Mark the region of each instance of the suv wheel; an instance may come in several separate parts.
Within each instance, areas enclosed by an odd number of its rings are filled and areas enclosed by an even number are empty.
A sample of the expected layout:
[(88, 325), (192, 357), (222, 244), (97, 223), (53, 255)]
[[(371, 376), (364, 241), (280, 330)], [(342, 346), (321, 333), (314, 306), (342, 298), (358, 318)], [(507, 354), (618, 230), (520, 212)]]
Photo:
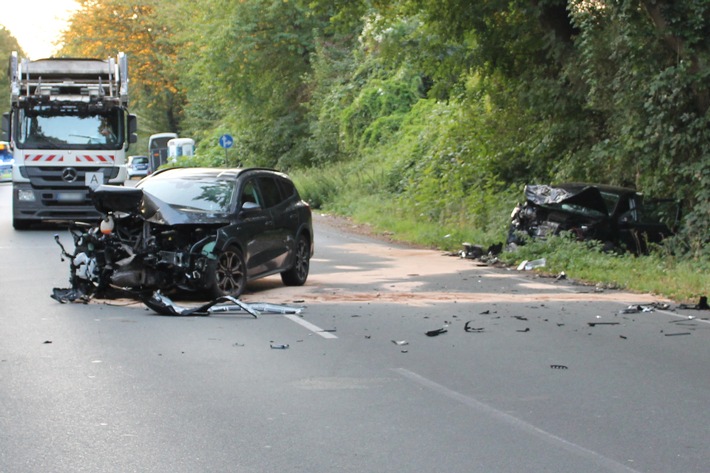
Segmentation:
[(309, 273), (310, 255), (310, 246), (308, 240), (304, 235), (300, 235), (297, 243), (295, 259), (293, 266), (288, 270), (281, 273), (281, 278), (284, 284), (288, 286), (300, 286), (305, 284)]
[(238, 297), (244, 292), (246, 284), (246, 267), (242, 253), (237, 247), (229, 246), (218, 255), (217, 259), (210, 264), (209, 284), (208, 288), (212, 296), (217, 297), (227, 296)]

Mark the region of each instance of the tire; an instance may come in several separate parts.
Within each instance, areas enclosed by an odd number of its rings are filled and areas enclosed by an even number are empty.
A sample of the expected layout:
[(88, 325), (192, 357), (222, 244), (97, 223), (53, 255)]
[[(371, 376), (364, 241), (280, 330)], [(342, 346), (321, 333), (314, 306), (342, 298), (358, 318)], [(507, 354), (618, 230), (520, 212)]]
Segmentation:
[(309, 273), (310, 259), (310, 245), (308, 239), (303, 235), (299, 236), (296, 248), (295, 260), (293, 266), (289, 269), (281, 273), (281, 278), (283, 283), (288, 286), (301, 286), (305, 284)]
[(225, 296), (239, 297), (244, 292), (247, 280), (246, 267), (242, 253), (239, 249), (233, 246), (229, 246), (218, 255), (217, 259), (210, 264), (208, 277), (210, 282), (208, 288), (211, 295), (215, 298)]
[(19, 231), (24, 230), (26, 230), (30, 228), (31, 222), (27, 220), (19, 219), (13, 219), (13, 227), (14, 229)]

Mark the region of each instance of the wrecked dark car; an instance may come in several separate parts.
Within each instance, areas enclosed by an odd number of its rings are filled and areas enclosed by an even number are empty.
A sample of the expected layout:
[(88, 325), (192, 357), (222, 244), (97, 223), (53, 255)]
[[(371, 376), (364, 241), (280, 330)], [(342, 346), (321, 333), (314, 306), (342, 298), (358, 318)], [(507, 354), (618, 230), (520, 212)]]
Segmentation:
[(63, 302), (99, 297), (117, 290), (137, 295), (162, 292), (192, 291), (208, 297), (237, 297), (243, 292), (248, 281), (278, 273), (285, 285), (302, 285), (306, 282), (314, 246), (311, 209), (300, 197), (293, 183), (286, 174), (266, 169), (173, 168), (157, 172), (139, 182), (135, 188), (105, 185), (99, 186), (92, 194), (94, 205), (105, 217), (89, 229), (72, 228), (75, 249), (73, 254), (68, 253), (56, 236), (64, 255), (70, 259), (70, 289), (55, 289), (53, 297)]
[(522, 244), (527, 238), (540, 239), (570, 231), (579, 241), (596, 240), (602, 242), (606, 250), (624, 250), (639, 254), (648, 253), (648, 243), (658, 243), (673, 233), (678, 224), (680, 216), (680, 205), (671, 199), (645, 200), (641, 194), (630, 188), (593, 184), (568, 183), (553, 186), (543, 185), (527, 185), (524, 192), (525, 202), (516, 206), (512, 213), (507, 243)]

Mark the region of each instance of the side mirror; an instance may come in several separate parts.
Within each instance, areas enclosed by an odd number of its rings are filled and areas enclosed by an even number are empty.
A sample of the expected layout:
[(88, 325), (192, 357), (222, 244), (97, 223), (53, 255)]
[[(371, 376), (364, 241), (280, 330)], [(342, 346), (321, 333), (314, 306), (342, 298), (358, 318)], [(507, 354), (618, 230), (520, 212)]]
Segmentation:
[(137, 116), (133, 114), (128, 114), (128, 133), (129, 143), (133, 144), (138, 141), (137, 132)]
[(2, 132), (0, 136), (1, 140), (4, 141), (10, 142), (11, 120), (11, 116), (10, 112), (2, 114), (2, 124), (1, 128)]
[(258, 203), (247, 201), (242, 204), (241, 210), (244, 211), (251, 211), (258, 210), (261, 208)]

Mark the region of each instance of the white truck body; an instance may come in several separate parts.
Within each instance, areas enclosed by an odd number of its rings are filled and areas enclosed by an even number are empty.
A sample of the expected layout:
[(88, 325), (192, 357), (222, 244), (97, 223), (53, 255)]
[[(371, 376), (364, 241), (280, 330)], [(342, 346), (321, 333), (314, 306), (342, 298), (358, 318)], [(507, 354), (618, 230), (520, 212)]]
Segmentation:
[(13, 227), (23, 229), (34, 223), (57, 221), (92, 221), (100, 217), (91, 201), (91, 190), (101, 184), (122, 184), (127, 180), (126, 155), (130, 144), (136, 141), (136, 118), (128, 113), (128, 76), (126, 56), (121, 52), (116, 59), (65, 59), (19, 60), (14, 52), (10, 59), (11, 111), (3, 115), (3, 135), (10, 144), (14, 157), (13, 172)]

